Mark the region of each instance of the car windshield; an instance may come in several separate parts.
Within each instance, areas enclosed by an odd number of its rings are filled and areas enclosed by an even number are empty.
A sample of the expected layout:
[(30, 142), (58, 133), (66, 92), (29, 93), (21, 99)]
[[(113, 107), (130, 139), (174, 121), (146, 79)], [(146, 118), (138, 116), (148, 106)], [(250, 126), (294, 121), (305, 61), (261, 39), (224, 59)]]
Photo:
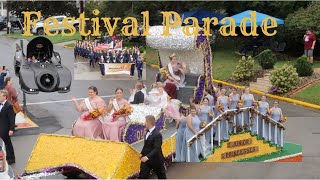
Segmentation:
[(0, 16), (0, 21), (2, 21), (6, 18), (4, 16)]

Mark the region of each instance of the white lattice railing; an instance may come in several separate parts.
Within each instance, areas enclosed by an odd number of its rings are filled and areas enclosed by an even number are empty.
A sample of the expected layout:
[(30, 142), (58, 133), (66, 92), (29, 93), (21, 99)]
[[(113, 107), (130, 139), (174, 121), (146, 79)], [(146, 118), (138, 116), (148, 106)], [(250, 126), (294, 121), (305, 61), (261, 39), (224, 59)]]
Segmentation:
[[(283, 147), (284, 142), (283, 139), (283, 132), (285, 129), (283, 125), (267, 116), (260, 113), (253, 107), (249, 107), (245, 108), (241, 108), (237, 110), (227, 110), (215, 118), (196, 134), (194, 136), (187, 140), (187, 162), (190, 162), (190, 152), (191, 146), (195, 143), (196, 152), (198, 152), (198, 145), (197, 141), (199, 141), (200, 137), (204, 135), (204, 133), (210, 130), (211, 131), (210, 135), (211, 139), (211, 150), (213, 150), (214, 144), (213, 133), (214, 135), (214, 127), (217, 126), (216, 136), (218, 136), (218, 145), (221, 146), (221, 121), (226, 119), (226, 116), (229, 117), (227, 121), (227, 129), (229, 132), (229, 121), (233, 121), (233, 133), (237, 133), (245, 130), (245, 126), (249, 128), (246, 130), (252, 130), (253, 121), (256, 121), (255, 125), (256, 127), (254, 134), (255, 134), (259, 137), (262, 137), (279, 147)], [(249, 110), (249, 124), (245, 124), (244, 119), (244, 114)], [(271, 133), (271, 126), (275, 126), (274, 134)], [(240, 113), (240, 126), (237, 122), (237, 118)], [(278, 135), (277, 133), (280, 129), (280, 142), (278, 142)], [(262, 119), (262, 125), (259, 124), (259, 117), (263, 118)], [(270, 126), (267, 128), (265, 128), (265, 125)], [(242, 127), (240, 130), (236, 127)], [(264, 131), (267, 129), (268, 133)], [(266, 133), (269, 135), (266, 137)], [(262, 132), (261, 130), (262, 127)]]

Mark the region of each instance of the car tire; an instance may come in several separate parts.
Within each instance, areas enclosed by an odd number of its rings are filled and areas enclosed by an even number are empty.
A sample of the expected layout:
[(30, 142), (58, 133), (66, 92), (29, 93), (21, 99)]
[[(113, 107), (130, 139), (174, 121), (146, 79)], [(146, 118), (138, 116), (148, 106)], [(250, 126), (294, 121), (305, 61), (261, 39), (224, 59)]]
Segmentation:
[(37, 35), (44, 35), (44, 30), (45, 29), (41, 28), (37, 30)]
[[(37, 75), (36, 80), (36, 82), (40, 90), (41, 89), (43, 91), (47, 92), (51, 92), (55, 91), (58, 83), (58, 78), (57, 80), (56, 74), (46, 70), (41, 72)], [(49, 82), (47, 86), (43, 84), (45, 82), (45, 78), (47, 78), (51, 80), (52, 82), (50, 86)]]

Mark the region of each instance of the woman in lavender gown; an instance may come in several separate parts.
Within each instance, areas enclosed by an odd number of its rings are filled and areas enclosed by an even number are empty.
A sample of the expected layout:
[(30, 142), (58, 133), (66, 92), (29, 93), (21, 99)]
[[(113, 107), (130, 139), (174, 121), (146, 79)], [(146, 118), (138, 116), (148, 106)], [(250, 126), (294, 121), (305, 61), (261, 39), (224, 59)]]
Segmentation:
[(98, 95), (98, 91), (96, 87), (92, 86), (88, 88), (88, 95), (89, 97), (87, 98), (79, 104), (76, 98), (72, 96), (72, 100), (75, 107), (78, 112), (82, 112), (82, 115), (78, 118), (73, 126), (72, 133), (72, 135), (77, 136), (91, 138), (95, 139), (96, 138), (101, 138), (102, 136), (102, 125), (103, 117), (99, 116), (98, 118), (88, 118), (91, 116), (88, 116), (90, 110), (99, 109), (104, 109), (106, 105), (104, 100), (100, 97)]
[[(237, 93), (237, 89), (234, 87), (232, 87), (231, 90), (231, 94), (229, 96), (229, 109), (232, 110), (236, 110), (238, 107), (238, 103), (240, 99), (240, 95)], [(235, 124), (236, 126), (240, 125), (241, 121), (240, 123), (240, 114), (237, 114), (235, 118), (235, 122), (234, 120), (234, 117), (231, 118), (233, 118), (232, 120)], [(234, 127), (230, 125), (229, 130), (229, 132), (233, 132), (234, 131)]]
[[(277, 100), (274, 102), (274, 106), (270, 109), (271, 115), (271, 119), (272, 119), (277, 122), (280, 123), (281, 123), (281, 121), (283, 117), (282, 109), (280, 108), (279, 107), (279, 102)], [(276, 128), (276, 125), (272, 124), (271, 125), (271, 142), (274, 143), (275, 143), (275, 130), (277, 130), (277, 142), (276, 144), (280, 145), (281, 139), (280, 133), (280, 128)]]
[[(228, 110), (229, 99), (228, 96), (225, 95), (226, 91), (225, 89), (222, 89), (220, 93), (220, 96), (218, 97), (216, 106), (217, 112), (216, 116), (217, 118), (220, 114), (224, 113), (224, 111)], [(229, 125), (226, 119), (222, 119), (220, 122), (220, 140), (228, 140), (229, 138), (229, 129), (228, 125)], [(215, 125), (216, 128), (215, 133), (216, 131), (215, 137), (215, 141), (218, 141), (219, 139), (218, 129), (218, 125)], [(219, 106), (223, 107), (223, 112)]]
[[(258, 125), (257, 123), (256, 117), (253, 122), (253, 128), (252, 126), (253, 133), (257, 134), (261, 137), (267, 138), (268, 137), (268, 133), (269, 129), (268, 123), (265, 122), (262, 118), (262, 116), (259, 116), (258, 119)], [(267, 115), (269, 109), (269, 105), (267, 101), (266, 103), (266, 95), (262, 95), (260, 101), (258, 101), (258, 110), (261, 114), (266, 115)], [(257, 128), (257, 124), (258, 126), (258, 131)], [(263, 131), (264, 128), (264, 132)], [(264, 133), (264, 135), (262, 134)]]
[(184, 135), (186, 127), (186, 110), (183, 110), (180, 115), (181, 116), (177, 119), (176, 126), (177, 131), (176, 140), (176, 152), (175, 161), (178, 162), (185, 162), (186, 160), (183, 151), (187, 148), (184, 143), (185, 139)]
[[(200, 120), (201, 122), (205, 122), (207, 124), (211, 122), (211, 115), (213, 114), (213, 110), (212, 109), (210, 105), (209, 107), (209, 99), (204, 97), (203, 102), (199, 109), (198, 115), (200, 116)], [(211, 131), (207, 131), (205, 134), (205, 138), (208, 143), (212, 142), (211, 141)]]
[[(186, 121), (187, 127), (186, 125), (185, 136), (184, 134), (185, 138), (184, 144), (185, 143), (184, 147), (188, 147), (187, 142), (187, 141), (199, 132), (200, 128), (201, 121), (199, 119), (196, 113), (196, 108), (195, 106), (191, 106), (190, 109), (190, 114), (187, 116)], [(199, 157), (201, 151), (200, 150), (200, 145), (199, 141), (195, 141), (190, 147), (190, 162), (200, 162)], [(185, 154), (186, 161), (188, 161), (188, 159), (187, 148)], [(196, 147), (196, 142), (197, 144), (198, 150)]]
[[(244, 92), (241, 97), (242, 102), (243, 100), (243, 105), (244, 109), (246, 107), (252, 107), (255, 100), (254, 101), (254, 97), (253, 94), (250, 94), (250, 88), (248, 87), (246, 87)], [(244, 127), (242, 128), (246, 129), (249, 129), (251, 123), (250, 122), (250, 114), (249, 116), (250, 112), (248, 111), (244, 111), (246, 112), (242, 112), (244, 113), (243, 119), (244, 125), (243, 123)], [(241, 127), (242, 125), (242, 120), (241, 121)], [(242, 119), (242, 117), (240, 118)]]

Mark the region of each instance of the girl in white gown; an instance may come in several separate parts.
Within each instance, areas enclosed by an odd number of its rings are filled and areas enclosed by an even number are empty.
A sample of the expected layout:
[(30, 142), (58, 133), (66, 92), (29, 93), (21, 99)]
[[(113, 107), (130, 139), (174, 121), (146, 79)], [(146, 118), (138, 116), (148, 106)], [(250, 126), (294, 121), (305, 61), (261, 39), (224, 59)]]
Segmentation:
[(180, 101), (176, 99), (170, 99), (168, 95), (164, 90), (163, 88), (163, 84), (161, 82), (157, 82), (155, 86), (149, 93), (147, 96), (147, 101), (149, 102), (149, 106), (157, 107), (161, 108), (165, 108), (166, 118), (169, 119), (169, 120), (171, 123), (173, 119), (178, 119), (180, 114), (179, 113)]

